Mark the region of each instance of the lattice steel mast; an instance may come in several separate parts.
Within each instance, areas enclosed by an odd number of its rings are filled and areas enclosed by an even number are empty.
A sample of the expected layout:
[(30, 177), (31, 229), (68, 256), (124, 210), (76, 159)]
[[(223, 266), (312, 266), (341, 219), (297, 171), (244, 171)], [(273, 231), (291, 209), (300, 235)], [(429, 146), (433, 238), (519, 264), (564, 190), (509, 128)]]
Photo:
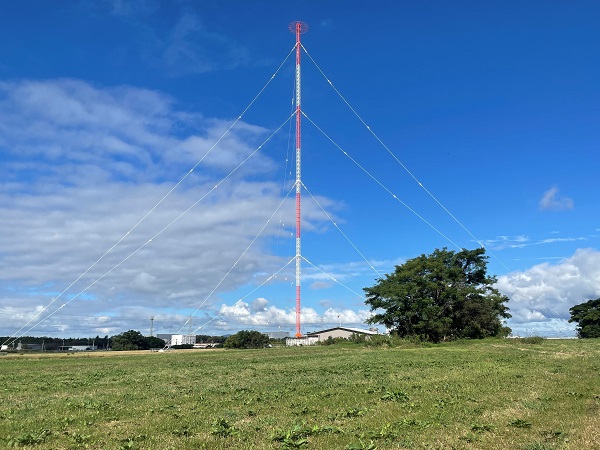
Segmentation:
[(289, 30), (296, 35), (296, 70), (295, 74), (296, 132), (296, 179), (295, 183), (296, 193), (296, 252), (295, 256), (296, 272), (296, 337), (302, 337), (300, 324), (301, 310), (301, 67), (300, 60), (301, 50), (300, 35), (308, 31), (308, 25), (300, 21), (294, 21), (289, 26)]

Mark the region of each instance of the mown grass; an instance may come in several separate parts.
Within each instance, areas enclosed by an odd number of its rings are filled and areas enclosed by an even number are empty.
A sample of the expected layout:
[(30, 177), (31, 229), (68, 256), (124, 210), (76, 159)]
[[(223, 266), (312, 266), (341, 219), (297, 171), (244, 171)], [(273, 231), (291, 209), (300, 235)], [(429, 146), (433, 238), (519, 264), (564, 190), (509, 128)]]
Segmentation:
[(209, 350), (162, 353), (143, 352), (61, 355), (8, 355), (0, 357), (0, 447), (25, 447), (39, 449), (350, 449), (512, 449), (535, 450), (600, 448), (600, 340), (549, 341), (488, 340), (428, 346), (411, 345), (407, 348), (371, 348), (352, 345), (254, 350)]

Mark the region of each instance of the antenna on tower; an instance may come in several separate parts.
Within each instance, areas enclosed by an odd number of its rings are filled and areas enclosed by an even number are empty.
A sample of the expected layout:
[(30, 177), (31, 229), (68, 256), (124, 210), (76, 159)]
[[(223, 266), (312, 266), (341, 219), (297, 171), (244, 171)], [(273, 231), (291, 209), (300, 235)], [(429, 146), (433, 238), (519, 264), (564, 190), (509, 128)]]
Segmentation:
[(150, 316), (150, 337), (153, 337), (153, 328), (154, 316)]
[(296, 337), (301, 337), (302, 335), (300, 328), (301, 302), (301, 68), (300, 59), (301, 51), (300, 35), (308, 32), (308, 25), (300, 21), (294, 21), (289, 25), (288, 29), (296, 35), (296, 70), (295, 74), (296, 136), (296, 179), (295, 183), (296, 193), (296, 253), (295, 257), (296, 271)]

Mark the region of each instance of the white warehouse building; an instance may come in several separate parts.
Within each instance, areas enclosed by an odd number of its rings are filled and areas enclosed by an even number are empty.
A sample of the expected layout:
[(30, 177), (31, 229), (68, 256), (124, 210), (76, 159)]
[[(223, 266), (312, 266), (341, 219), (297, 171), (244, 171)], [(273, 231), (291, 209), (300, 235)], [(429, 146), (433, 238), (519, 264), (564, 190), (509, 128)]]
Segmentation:
[(176, 334), (178, 335), (164, 334), (158, 334), (157, 337), (164, 340), (167, 346), (181, 345), (185, 345), (187, 344), (192, 345), (196, 343), (196, 336), (191, 334), (189, 335), (184, 335)]
[(319, 342), (325, 341), (329, 338), (341, 338), (348, 339), (353, 335), (362, 335), (368, 338), (373, 335), (380, 334), (374, 329), (366, 330), (357, 328), (345, 327), (341, 326), (324, 330), (307, 333), (306, 336), (295, 338), (290, 338), (286, 339), (286, 346), (300, 346), (313, 345)]

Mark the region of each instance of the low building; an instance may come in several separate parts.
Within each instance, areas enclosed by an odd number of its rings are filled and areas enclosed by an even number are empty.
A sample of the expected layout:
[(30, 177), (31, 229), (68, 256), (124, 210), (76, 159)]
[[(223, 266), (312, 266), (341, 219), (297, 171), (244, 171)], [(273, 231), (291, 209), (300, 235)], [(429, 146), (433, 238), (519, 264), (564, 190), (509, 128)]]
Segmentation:
[(337, 338), (349, 339), (353, 335), (362, 335), (368, 337), (379, 334), (377, 329), (370, 329), (368, 330), (356, 328), (338, 326), (338, 327), (308, 333), (304, 336), (300, 337), (290, 337), (286, 339), (286, 346), (302, 346), (313, 345), (325, 341), (330, 338), (334, 339)]
[(356, 328), (338, 326), (338, 327), (328, 329), (324, 330), (307, 333), (306, 337), (316, 337), (318, 342), (324, 341), (331, 337), (332, 339), (336, 338), (340, 338), (349, 339), (353, 335), (361, 335), (368, 336), (375, 335), (379, 334), (378, 331), (372, 329), (368, 330)]
[(69, 345), (67, 346), (59, 346), (58, 349), (60, 351), (68, 351), (72, 352), (79, 351), (93, 351), (97, 350), (97, 346), (93, 345)]
[(286, 338), (286, 346), (304, 346), (315, 345), (318, 341), (318, 337), (313, 337), (303, 336), (301, 337), (290, 337)]
[(167, 344), (171, 346), (180, 345), (192, 345), (196, 343), (196, 336), (194, 335), (171, 335), (170, 341), (171, 342)]
[(165, 341), (167, 347), (178, 345), (192, 345), (196, 344), (196, 335), (192, 334), (187, 335), (175, 334), (176, 335), (168, 334), (158, 334), (155, 336)]

